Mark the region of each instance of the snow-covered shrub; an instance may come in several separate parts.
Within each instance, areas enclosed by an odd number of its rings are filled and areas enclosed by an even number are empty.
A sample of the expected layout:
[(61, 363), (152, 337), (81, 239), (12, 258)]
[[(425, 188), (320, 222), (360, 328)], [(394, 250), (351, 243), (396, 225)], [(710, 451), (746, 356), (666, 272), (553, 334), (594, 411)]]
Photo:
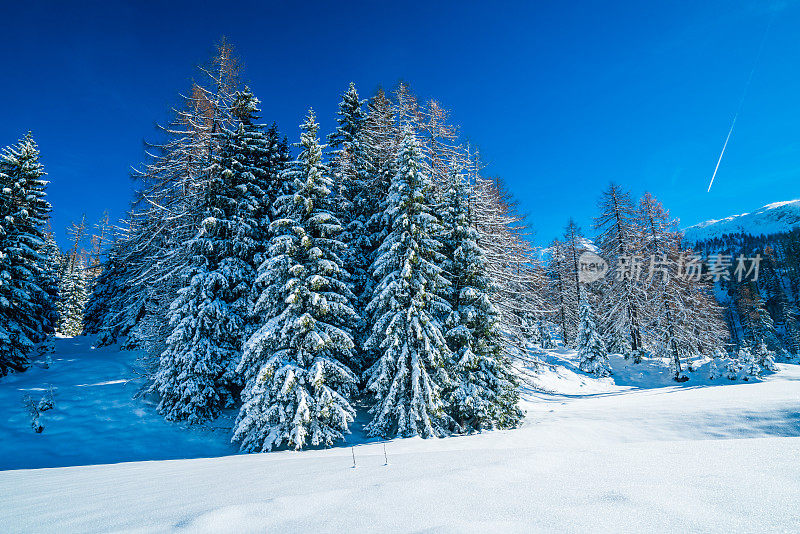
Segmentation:
[(38, 404), (37, 408), (39, 413), (55, 408), (54, 395), (54, 391), (52, 386), (48, 388), (48, 392), (42, 397)]
[(25, 395), (23, 398), (23, 402), (29, 414), (31, 427), (35, 433), (42, 433), (44, 429), (44, 426), (40, 419), (41, 414), (36, 403), (30, 395)]
[(725, 377), (731, 380), (737, 380), (740, 376), (742, 369), (742, 364), (738, 358), (727, 357), (724, 363)]

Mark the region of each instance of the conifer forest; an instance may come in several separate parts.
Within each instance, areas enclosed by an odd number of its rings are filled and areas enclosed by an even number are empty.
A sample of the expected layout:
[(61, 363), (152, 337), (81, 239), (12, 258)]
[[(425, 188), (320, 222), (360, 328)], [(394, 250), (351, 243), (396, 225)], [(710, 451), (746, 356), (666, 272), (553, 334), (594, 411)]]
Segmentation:
[[(145, 138), (142, 160), (131, 163), (132, 193), (125, 216), (79, 217), (65, 229), (53, 227), (49, 185), (62, 179), (38, 145), (35, 127), (0, 150), (0, 409), (0, 458), (0, 522), (16, 532), (190, 529), (209, 532), (422, 530), (560, 531), (715, 531), (713, 517), (724, 514), (701, 485), (736, 487), (735, 521), (742, 521), (760, 503), (783, 503), (771, 470), (797, 474), (800, 361), (800, 202), (778, 189), (774, 203), (752, 212), (686, 227), (654, 194), (611, 177), (597, 178), (593, 212), (574, 212), (567, 190), (561, 200), (560, 236), (539, 236), (536, 213), (523, 209), (515, 183), (495, 175), (489, 162), (503, 157), (480, 150), (482, 132), (459, 126), (447, 101), (417, 96), (410, 80), (361, 87), (353, 82), (325, 98), (339, 107), (334, 117), (296, 108), (296, 123), (278, 125), (273, 100), (261, 96), (233, 42), (222, 37), (185, 86), (172, 88), (177, 103)], [(102, 494), (111, 499), (100, 517), (62, 507), (48, 520), (43, 499), (57, 498), (37, 480), (68, 486), (74, 506)], [(120, 502), (139, 503), (144, 491), (125, 481), (156, 476), (164, 487), (152, 494), (166, 503), (123, 517)], [(746, 531), (794, 530), (800, 523), (795, 507), (780, 505), (780, 512), (740, 526)], [(102, 474), (40, 468), (110, 464)], [(645, 511), (646, 518), (610, 510), (622, 503)], [(490, 491), (493, 514), (475, 498)], [(559, 515), (562, 501), (576, 513), (569, 520)], [(564, 488), (593, 495), (589, 505)], [(668, 492), (677, 511), (661, 507)], [(187, 487), (207, 498), (183, 497)], [(598, 505), (600, 523), (588, 522)], [(521, 512), (521, 499), (535, 507)]]

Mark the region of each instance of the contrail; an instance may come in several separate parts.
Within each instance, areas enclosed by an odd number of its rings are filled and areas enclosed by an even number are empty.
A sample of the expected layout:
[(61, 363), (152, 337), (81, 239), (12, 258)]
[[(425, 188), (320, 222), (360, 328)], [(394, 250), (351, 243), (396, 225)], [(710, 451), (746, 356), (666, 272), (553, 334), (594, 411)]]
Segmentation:
[(733, 131), (738, 114), (738, 112), (733, 120), (729, 131), (726, 138), (721, 152), (717, 163), (710, 181), (707, 192), (710, 192), (711, 187), (713, 183), (718, 170), (726, 148), (729, 140)]
[(711, 178), (707, 191), (709, 193), (719, 168), (727, 146), (733, 131), (738, 116), (741, 111), (755, 71), (759, 62), (769, 30), (774, 19), (775, 14), (774, 12), (768, 23), (761, 41), (759, 49), (746, 83), (736, 111), (734, 115), (730, 128), (724, 143), (717, 163)]

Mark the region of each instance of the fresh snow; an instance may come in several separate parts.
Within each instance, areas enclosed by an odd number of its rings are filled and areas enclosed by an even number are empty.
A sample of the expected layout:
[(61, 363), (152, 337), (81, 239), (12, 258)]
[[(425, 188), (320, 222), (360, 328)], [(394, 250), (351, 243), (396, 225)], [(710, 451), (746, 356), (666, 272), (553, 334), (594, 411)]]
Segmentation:
[(787, 232), (800, 227), (800, 199), (771, 203), (753, 212), (730, 216), (722, 219), (705, 221), (689, 227), (684, 230), (686, 242), (692, 243), (729, 234), (745, 233), (757, 236)]
[[(615, 355), (610, 356), (614, 376), (598, 379), (577, 371), (577, 354), (562, 348), (543, 353), (541, 371), (525, 370), (524, 406), (528, 414), (521, 429), (442, 439), (364, 440), (359, 431), (349, 437), (350, 446), (323, 450), (237, 455), (230, 445), (230, 412), (207, 426), (189, 428), (166, 422), (156, 413), (153, 399), (131, 398), (142, 384), (136, 353), (107, 348), (92, 350), (85, 338), (57, 340), (53, 365), (0, 379), (0, 468), (0, 521), (2, 532), (85, 532), (134, 531), (245, 532), (300, 531), (329, 532), (378, 531), (629, 532), (690, 531), (744, 532), (800, 530), (800, 461), (800, 365), (778, 364), (779, 371), (753, 383), (707, 379), (707, 363), (699, 362), (689, 381), (678, 386), (670, 380), (668, 363), (648, 359), (637, 366)], [(55, 408), (43, 413), (44, 433), (33, 433), (21, 397), (30, 395), (37, 401), (53, 387)], [(71, 465), (53, 469), (17, 469)]]
[[(200, 429), (183, 430), (186, 426), (167, 422), (156, 412), (154, 399), (133, 398), (144, 383), (142, 376), (144, 372), (136, 352), (120, 352), (110, 347), (91, 349), (88, 337), (55, 339), (56, 352), (49, 370), (34, 364), (27, 372), (0, 377), (0, 469), (52, 467), (145, 460), (157, 460), (225, 455), (237, 452), (237, 448), (228, 443), (230, 423), (224, 418)], [(40, 418), (45, 427), (42, 434), (35, 434), (30, 427), (30, 417), (21, 399), (28, 394), (38, 403), (51, 386), (54, 393), (54, 409), (44, 412)]]

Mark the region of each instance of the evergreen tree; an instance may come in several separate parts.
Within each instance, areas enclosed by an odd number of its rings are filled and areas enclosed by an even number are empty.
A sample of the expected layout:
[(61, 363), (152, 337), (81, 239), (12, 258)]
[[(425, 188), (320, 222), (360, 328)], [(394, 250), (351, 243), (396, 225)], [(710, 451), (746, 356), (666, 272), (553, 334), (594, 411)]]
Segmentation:
[(775, 353), (769, 350), (765, 342), (762, 341), (757, 345), (755, 355), (756, 361), (761, 368), (766, 371), (773, 372), (778, 370), (774, 359)]
[[(350, 284), (355, 296), (363, 297), (368, 281), (368, 271), (374, 249), (369, 222), (374, 213), (374, 193), (371, 189), (373, 178), (372, 160), (366, 131), (367, 117), (362, 107), (364, 103), (360, 98), (352, 82), (339, 105), (336, 131), (329, 136), (333, 184), (333, 198), (335, 214), (345, 229), (338, 238), (347, 246), (343, 258), (351, 275)], [(369, 330), (369, 322), (363, 317), (354, 327), (355, 344), (361, 348)], [(363, 370), (365, 362), (360, 359), (361, 351), (355, 351), (356, 360), (348, 363), (358, 373)], [(359, 297), (355, 303), (360, 312), (365, 307), (366, 303)]]
[(450, 283), (447, 294), (451, 310), (446, 322), (446, 337), (452, 355), (449, 364), (451, 384), (445, 395), (448, 412), (461, 432), (470, 432), (496, 428), (509, 428), (517, 425), (523, 416), (518, 406), (517, 380), (502, 352), (502, 344), (497, 312), (490, 299), (492, 283), (486, 272), (486, 259), (478, 244), (478, 233), (470, 224), (468, 191), (462, 175), (453, 167), (443, 203), (443, 252), (447, 260), (443, 263), (445, 277)]
[(88, 295), (87, 267), (84, 254), (81, 248), (81, 244), (85, 236), (86, 227), (85, 222), (85, 216), (83, 216), (80, 223), (73, 222), (67, 231), (73, 241), (73, 246), (67, 257), (59, 282), (59, 289), (60, 299), (58, 303), (58, 311), (59, 319), (58, 332), (66, 336), (72, 337), (81, 335), (83, 331), (83, 318)]
[(23, 208), (26, 216), (17, 218), (18, 228), (30, 237), (29, 245), (34, 249), (34, 254), (27, 259), (34, 276), (34, 283), (31, 287), (31, 293), (35, 306), (35, 314), (29, 318), (33, 327), (40, 333), (31, 338), (36, 342), (42, 342), (45, 337), (54, 333), (58, 318), (57, 312), (58, 284), (57, 272), (51, 269), (49, 254), (53, 252), (51, 247), (55, 244), (48, 236), (45, 230), (49, 225), (51, 207), (46, 198), (46, 187), (49, 182), (44, 179), (45, 173), (42, 165), (39, 160), (39, 151), (30, 131), (25, 137), (15, 158), (21, 185), (25, 192)]
[(191, 423), (198, 423), (215, 418), (223, 408), (231, 404), (232, 400), (227, 390), (226, 370), (239, 351), (239, 333), (243, 326), (243, 318), (232, 311), (227, 303), (235, 298), (231, 292), (242, 281), (225, 272), (224, 257), (217, 253), (217, 247), (226, 247), (231, 223), (221, 208), (229, 199), (222, 188), (221, 179), (210, 181), (207, 196), (206, 217), (197, 236), (189, 244), (195, 255), (193, 265), (187, 274), (190, 281), (188, 286), (180, 289), (170, 311), (169, 322), (172, 332), (166, 340), (166, 350), (161, 354), (159, 368), (150, 390), (160, 394), (159, 412), (169, 420), (186, 420)]
[[(379, 89), (367, 104), (367, 114), (364, 127), (364, 142), (366, 147), (371, 174), (367, 190), (364, 196), (364, 218), (366, 226), (363, 234), (368, 237), (360, 244), (368, 266), (363, 280), (364, 284), (357, 296), (362, 318), (369, 321), (365, 331), (359, 333), (361, 338), (368, 337), (370, 326), (374, 324), (374, 318), (365, 310), (372, 298), (377, 281), (371, 276), (371, 267), (375, 260), (378, 249), (391, 230), (391, 221), (387, 217), (391, 183), (396, 173), (396, 161), (399, 134), (392, 103), (387, 97), (383, 89)], [(366, 366), (370, 366), (374, 361), (361, 362)]]
[(46, 182), (37, 147), (30, 133), (13, 147), (7, 147), (0, 155), (0, 377), (10, 370), (21, 371), (29, 366), (28, 355), (36, 342), (40, 342), (53, 331), (55, 316), (55, 304), (50, 293), (53, 281), (44, 269), (45, 259), (41, 253), (45, 246), (44, 229), (51, 208), (45, 199)]
[(116, 337), (112, 332), (116, 329), (110, 328), (112, 307), (120, 292), (119, 284), (122, 280), (121, 265), (120, 266), (118, 243), (114, 242), (111, 246), (106, 260), (101, 263), (101, 269), (97, 277), (92, 285), (92, 289), (85, 306), (83, 322), (84, 328), (83, 335), (97, 335), (96, 346), (102, 346), (116, 342)]
[(752, 358), (748, 348), (744, 347), (739, 350), (735, 358), (733, 357), (728, 358), (724, 366), (726, 378), (730, 380), (737, 380), (740, 376), (744, 366), (743, 362), (749, 361)]
[(95, 280), (84, 311), (84, 335), (96, 334), (95, 346), (106, 346), (116, 343), (126, 336), (142, 317), (144, 313), (142, 302), (131, 299), (131, 293), (137, 291), (134, 287), (136, 269), (131, 267), (125, 260), (128, 252), (124, 249), (130, 244), (127, 232), (122, 228), (122, 233), (110, 245), (99, 276)]
[(726, 375), (726, 368), (729, 358), (730, 360), (728, 353), (718, 346), (713, 352), (711, 356), (711, 360), (709, 364), (709, 378), (713, 380), (722, 377)]
[(173, 330), (167, 339), (167, 349), (162, 353), (152, 389), (160, 394), (159, 412), (170, 420), (185, 420), (196, 423), (215, 418), (223, 408), (232, 404), (237, 378), (233, 372), (239, 356), (251, 307), (250, 290), (255, 276), (254, 261), (265, 233), (266, 217), (263, 164), (269, 154), (261, 126), (257, 124), (258, 100), (246, 89), (233, 97), (232, 113), (238, 120), (237, 130), (223, 130), (224, 140), (210, 170), (210, 178), (205, 196), (205, 215), (198, 233), (188, 246), (194, 255), (193, 264), (188, 274), (189, 285), (179, 290), (179, 297), (172, 303), (169, 323)]
[(83, 335), (83, 323), (84, 311), (88, 296), (88, 284), (86, 278), (86, 267), (82, 256), (76, 254), (71, 256), (68, 264), (63, 272), (59, 286), (59, 293), (61, 297), (59, 304), (59, 321), (58, 332), (65, 336), (71, 337)]
[(579, 368), (583, 371), (599, 377), (604, 377), (611, 374), (609, 360), (604, 341), (598, 330), (594, 311), (588, 299), (584, 298), (580, 304), (580, 317), (577, 341), (577, 346), (580, 359)]
[(49, 325), (48, 331), (53, 333), (59, 324), (58, 305), (60, 299), (59, 286), (61, 277), (66, 264), (66, 261), (51, 231), (47, 231), (44, 235), (44, 244), (41, 250), (42, 260), (40, 266), (41, 277), (42, 281), (41, 286), (47, 296), (47, 301), (42, 304), (42, 312)]
[[(259, 100), (246, 88), (235, 95), (232, 112), (239, 124), (237, 130), (226, 132), (226, 141), (214, 167), (215, 171), (223, 175), (230, 191), (231, 244), (223, 267), (238, 281), (238, 287), (233, 288), (234, 300), (228, 303), (234, 313), (245, 319), (245, 326), (239, 334), (239, 345), (249, 338), (260, 322), (253, 310), (258, 294), (250, 290), (253, 286), (258, 266), (266, 249), (272, 205), (278, 192), (271, 190), (279, 186), (274, 182), (282, 167), (280, 148), (274, 145), (271, 135), (277, 136), (277, 132), (265, 134), (263, 126), (257, 123), (259, 116)], [(238, 363), (238, 357), (230, 364), (235, 367)]]
[(241, 381), (235, 370), (240, 358), (242, 344), (255, 329), (258, 318), (254, 311), (254, 284), (257, 264), (263, 253), (269, 225), (274, 173), (281, 164), (281, 156), (275, 153), (277, 130), (273, 129), (266, 135), (258, 120), (258, 99), (246, 88), (233, 94), (231, 109), (235, 129), (222, 129), (223, 140), (210, 169), (211, 177), (206, 194), (206, 215), (198, 235), (190, 245), (195, 257), (189, 285), (172, 306), (170, 325), (174, 328), (167, 341), (154, 386), (162, 396), (159, 409), (169, 419), (199, 422), (216, 417), (221, 409), (231, 404)]
[(405, 131), (397, 162), (398, 171), (394, 177), (386, 215), (391, 231), (378, 250), (371, 272), (377, 283), (366, 311), (375, 319), (372, 332), (365, 345), (366, 350), (374, 351), (378, 358), (366, 374), (368, 391), (376, 402), (369, 412), (374, 416), (366, 428), (370, 436), (439, 436), (445, 433), (448, 425), (441, 394), (448, 381), (443, 366), (449, 352), (438, 318), (447, 310), (447, 302), (439, 296), (447, 281), (442, 277), (440, 245), (436, 238), (440, 231), (440, 223), (429, 202), (430, 180), (420, 169), (421, 152), (412, 130), (409, 126)]
[[(287, 138), (280, 136), (277, 124), (273, 123), (266, 132), (266, 142), (269, 153), (268, 159), (262, 163), (266, 181), (265, 188), (266, 198), (264, 202), (268, 209), (269, 220), (275, 220), (281, 217), (280, 204), (277, 200), (290, 194), (292, 185), (290, 177), (285, 171), (292, 160)], [(269, 227), (266, 231), (269, 235)]]
[(752, 351), (750, 347), (745, 346), (740, 349), (738, 353), (738, 361), (741, 374), (743, 379), (747, 381), (750, 376), (760, 377), (762, 369), (758, 362), (758, 358)]
[(330, 197), (331, 180), (322, 159), (322, 150), (317, 137), (318, 127), (312, 110), (303, 125), (300, 146), (302, 150), (295, 163), (285, 174), (291, 181), (291, 194), (278, 200), (284, 216), (272, 222), (273, 235), (266, 258), (260, 267), (258, 277), (265, 287), (256, 307), (268, 321), (246, 342), (238, 370), (246, 379), (242, 405), (233, 437), (246, 451), (265, 451), (284, 445), (298, 449), (310, 444), (329, 446), (346, 434), (355, 413), (347, 398), (357, 389), (357, 378), (343, 363), (351, 360), (354, 343), (347, 329), (357, 317), (351, 306), (352, 295), (345, 282), (347, 275), (340, 255), (344, 246), (336, 237), (342, 230), (340, 223), (331, 212)]

